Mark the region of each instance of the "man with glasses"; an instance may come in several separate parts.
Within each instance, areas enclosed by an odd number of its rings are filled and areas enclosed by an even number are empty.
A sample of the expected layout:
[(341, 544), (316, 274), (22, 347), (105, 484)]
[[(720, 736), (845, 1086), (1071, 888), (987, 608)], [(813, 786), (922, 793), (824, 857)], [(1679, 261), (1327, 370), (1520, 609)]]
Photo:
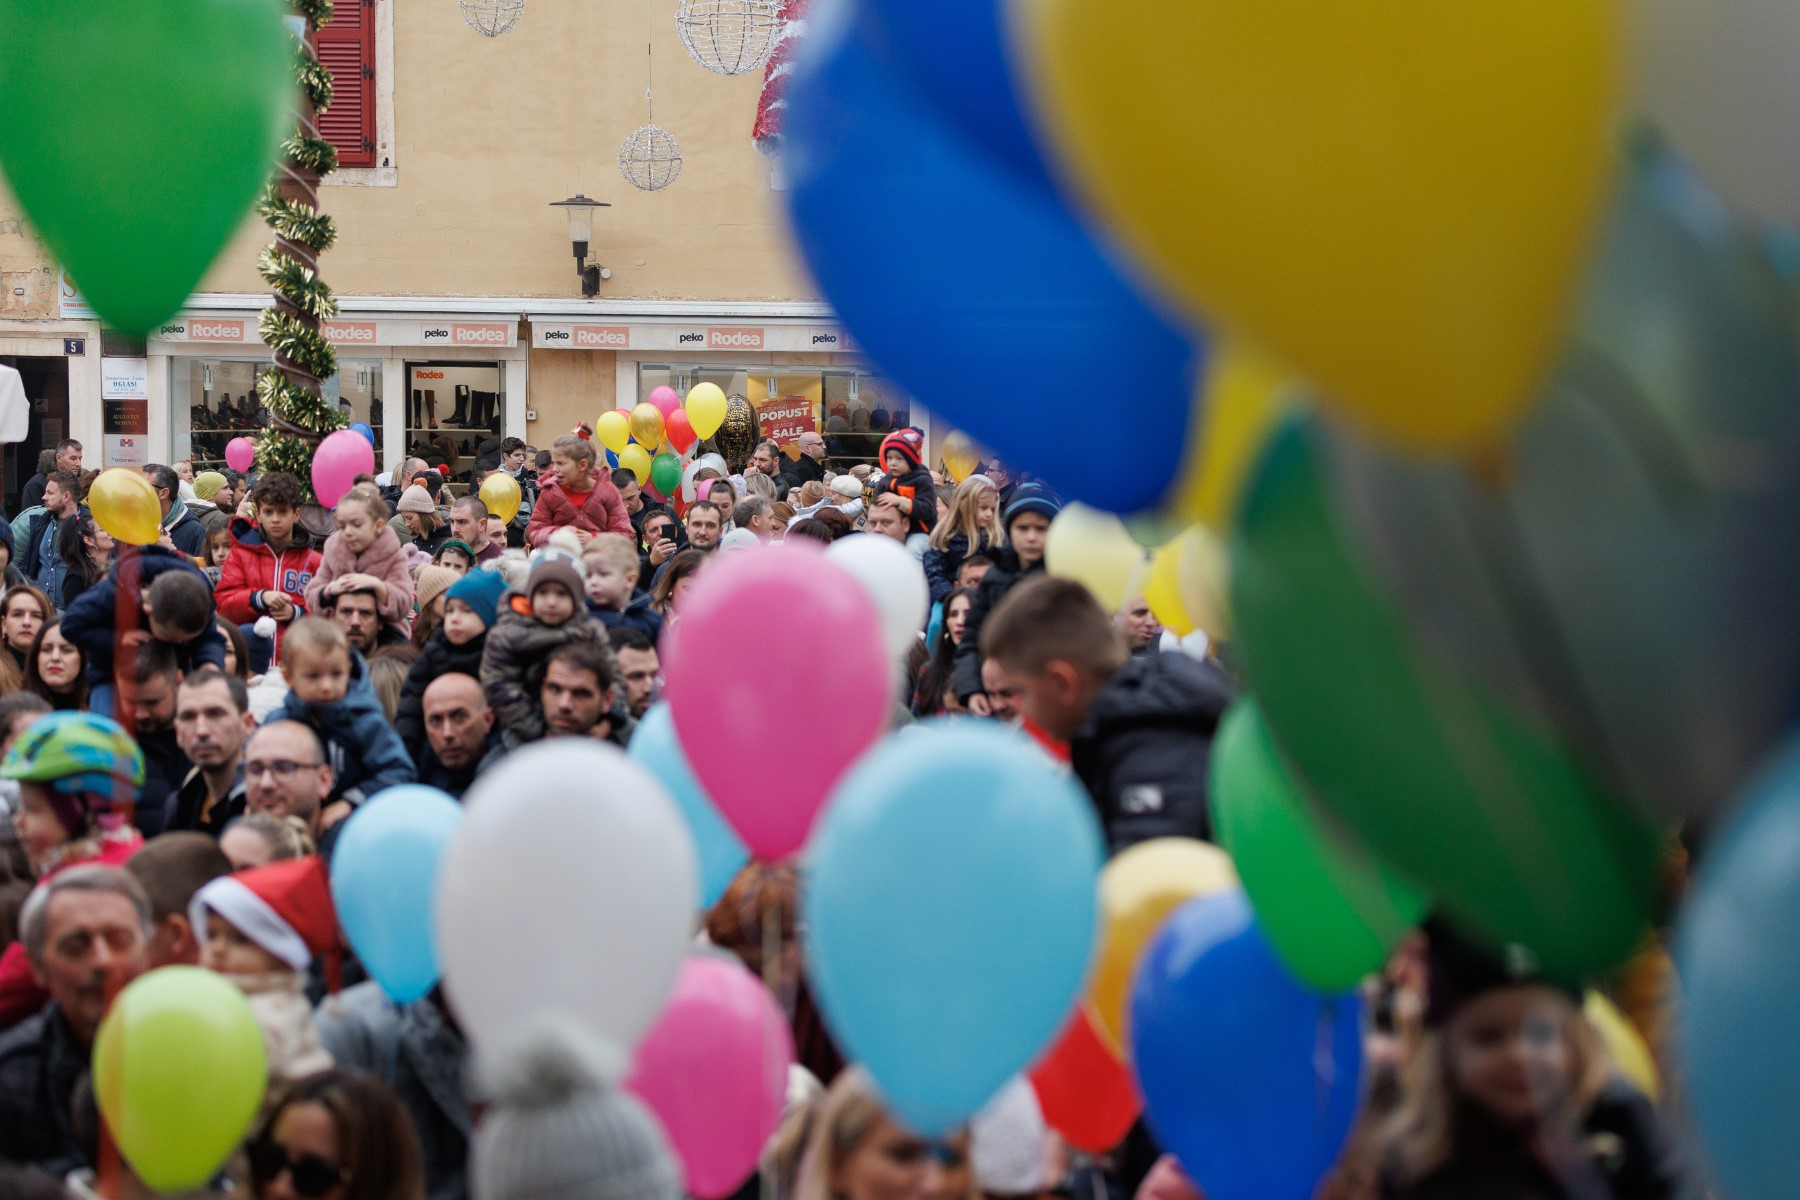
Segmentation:
[(334, 789), (335, 775), (317, 735), (302, 722), (278, 719), (259, 728), (251, 737), (245, 750), (244, 767), (247, 813), (266, 813), (281, 821), (290, 816), (299, 818), (317, 843), (326, 829), (350, 815), (350, 804), (341, 800), (326, 807)]
[(798, 440), (799, 455), (797, 459), (783, 463), (780, 468), (780, 482), (783, 492), (800, 489), (806, 482), (815, 481), (823, 482), (826, 453), (826, 444), (821, 434), (815, 431), (808, 431), (801, 434)]

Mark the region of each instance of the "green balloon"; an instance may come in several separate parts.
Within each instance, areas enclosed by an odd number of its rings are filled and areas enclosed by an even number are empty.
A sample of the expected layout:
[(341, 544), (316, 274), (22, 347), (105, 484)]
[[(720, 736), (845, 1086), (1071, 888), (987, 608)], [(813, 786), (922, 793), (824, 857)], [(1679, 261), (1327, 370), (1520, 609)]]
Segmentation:
[(666, 496), (672, 496), (681, 483), (682, 465), (678, 456), (672, 453), (664, 452), (656, 455), (652, 461), (650, 477), (650, 482), (655, 488)]
[(268, 1081), (263, 1037), (242, 993), (221, 976), (197, 967), (170, 966), (142, 975), (117, 996), (94, 1042), (92, 1065), (96, 1099), (116, 1142), (138, 1177), (157, 1192), (180, 1192), (203, 1187), (241, 1142), (263, 1102)]
[(1338, 830), (1328, 829), (1283, 765), (1254, 699), (1237, 703), (1222, 722), (1211, 753), (1209, 790), (1221, 841), (1231, 855), (1260, 925), (1284, 963), (1301, 983), (1323, 992), (1345, 991), (1382, 966), (1390, 952), (1427, 911), (1429, 899)]
[(288, 110), (294, 93), (294, 45), (272, 0), (0, 0), (0, 88), (7, 110), (0, 122), (0, 166), (34, 228), (104, 322), (126, 334), (144, 336), (178, 310), (240, 224), (269, 176), (292, 118)]
[(1650, 917), (1662, 841), (1659, 831), (1602, 788), (1593, 772), (1554, 742), (1543, 720), (1500, 703), (1498, 697), (1422, 653), (1416, 635), (1376, 592), (1349, 550), (1327, 505), (1309, 427), (1298, 418), (1277, 431), (1241, 508), (1233, 543), (1231, 604), (1246, 671), (1277, 742), (1316, 796), (1381, 857), (1433, 892), (1462, 925), (1494, 942), (1523, 944), (1553, 973), (1576, 974), (1612, 965), (1633, 951)]

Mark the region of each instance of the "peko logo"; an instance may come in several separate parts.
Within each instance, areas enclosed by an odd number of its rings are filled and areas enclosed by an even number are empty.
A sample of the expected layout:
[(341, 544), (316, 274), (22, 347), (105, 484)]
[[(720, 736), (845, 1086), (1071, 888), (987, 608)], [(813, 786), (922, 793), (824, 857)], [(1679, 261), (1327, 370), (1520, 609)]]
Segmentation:
[(629, 329), (625, 327), (575, 326), (573, 330), (574, 336), (574, 344), (579, 347), (621, 349), (629, 347)]
[(452, 339), (455, 345), (504, 345), (510, 341), (508, 326), (501, 324), (457, 324), (452, 327)]
[(245, 322), (241, 320), (196, 320), (188, 321), (188, 335), (190, 340), (203, 341), (245, 341)]
[(448, 341), (452, 338), (450, 329), (441, 327), (427, 328), (423, 331), (422, 337), (424, 342), (441, 341)]
[(811, 345), (816, 346), (824, 345), (827, 346), (838, 346), (840, 339), (836, 334), (828, 333), (814, 334), (811, 339)]
[(571, 332), (567, 330), (550, 328), (541, 331), (542, 338), (546, 343), (553, 342), (567, 343), (572, 341)]
[(694, 343), (703, 343), (707, 340), (705, 333), (691, 332), (684, 332), (679, 335), (678, 344), (683, 345)]
[(170, 338), (186, 336), (187, 326), (181, 323), (173, 323), (160, 326), (159, 337)]
[(707, 331), (707, 348), (715, 349), (761, 350), (764, 346), (764, 330), (757, 328), (714, 328)]
[(323, 325), (324, 336), (330, 341), (336, 343), (352, 343), (371, 344), (377, 341), (377, 326), (371, 322), (328, 322)]

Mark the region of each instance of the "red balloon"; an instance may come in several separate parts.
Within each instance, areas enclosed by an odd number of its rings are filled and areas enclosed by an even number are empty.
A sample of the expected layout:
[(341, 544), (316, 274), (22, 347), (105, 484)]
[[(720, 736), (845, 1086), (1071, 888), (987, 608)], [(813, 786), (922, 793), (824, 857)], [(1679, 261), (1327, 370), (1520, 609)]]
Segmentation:
[(698, 439), (685, 409), (678, 407), (671, 412), (665, 413), (664, 421), (665, 437), (678, 454), (685, 454)]
[(1079, 1010), (1049, 1053), (1029, 1074), (1046, 1122), (1075, 1147), (1097, 1155), (1117, 1145), (1131, 1129), (1141, 1110), (1141, 1101), (1128, 1068), (1115, 1057), (1093, 1029), (1084, 1011)]

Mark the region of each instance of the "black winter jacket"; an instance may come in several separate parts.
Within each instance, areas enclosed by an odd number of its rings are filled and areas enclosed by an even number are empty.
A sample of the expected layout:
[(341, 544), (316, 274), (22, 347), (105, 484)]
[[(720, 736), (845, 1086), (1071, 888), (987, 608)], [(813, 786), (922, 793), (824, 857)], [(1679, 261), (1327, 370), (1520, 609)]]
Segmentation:
[(1091, 796), (1106, 833), (1110, 854), (1149, 839), (1170, 836), (1211, 839), (1207, 784), (1210, 750), (1217, 724), (1233, 697), (1234, 687), (1220, 668), (1179, 653), (1129, 659), (1098, 694), (1086, 725), (1071, 741), (1071, 766)]
[(422, 712), (422, 695), (432, 681), (444, 674), (457, 673), (468, 675), (479, 683), (481, 662), (487, 639), (486, 631), (462, 646), (451, 645), (440, 626), (429, 639), (407, 675), (396, 711), (395, 725), (414, 763), (424, 768), (427, 741)]
[(981, 630), (988, 616), (1018, 582), (1043, 570), (1042, 561), (1028, 569), (1021, 567), (1016, 553), (1008, 546), (990, 552), (993, 564), (981, 581), (968, 613), (963, 640), (957, 649), (953, 676), (955, 691), (959, 701), (966, 705), (970, 697), (984, 692), (981, 677), (982, 658), (979, 648)]

